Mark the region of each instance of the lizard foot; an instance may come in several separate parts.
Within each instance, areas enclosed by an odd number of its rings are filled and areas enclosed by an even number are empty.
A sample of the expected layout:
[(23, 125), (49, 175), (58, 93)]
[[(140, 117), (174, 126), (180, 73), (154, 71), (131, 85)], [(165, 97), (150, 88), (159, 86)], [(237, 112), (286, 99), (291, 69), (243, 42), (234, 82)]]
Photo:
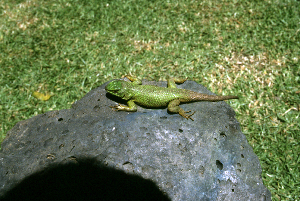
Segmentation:
[(108, 107), (112, 108), (114, 111), (114, 109), (118, 111), (121, 110), (126, 110), (127, 106), (122, 106), (124, 105), (116, 104), (118, 105), (110, 106)]
[(189, 111), (185, 111), (181, 110), (183, 111), (179, 111), (179, 114), (185, 118), (187, 119), (191, 119), (193, 121), (195, 120), (191, 117), (195, 112), (195, 111), (191, 114), (185, 114), (191, 112), (191, 110)]
[(117, 111), (121, 111), (136, 112), (137, 110), (137, 109), (133, 102), (131, 103), (132, 102), (127, 102), (129, 103), (129, 107), (124, 105), (120, 105), (120, 104), (113, 106), (109, 106), (113, 109), (116, 109)]

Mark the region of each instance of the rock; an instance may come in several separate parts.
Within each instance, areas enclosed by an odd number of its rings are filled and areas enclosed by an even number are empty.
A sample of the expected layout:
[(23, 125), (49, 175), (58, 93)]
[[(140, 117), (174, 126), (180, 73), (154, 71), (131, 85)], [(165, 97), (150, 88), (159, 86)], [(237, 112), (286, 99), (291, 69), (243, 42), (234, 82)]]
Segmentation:
[[(223, 101), (217, 102), (197, 102), (180, 105), (183, 109), (197, 111), (193, 116), (195, 121), (185, 119), (178, 114), (169, 114), (166, 108), (150, 109), (138, 107), (138, 112), (113, 111), (109, 106), (116, 104), (114, 101), (125, 104), (123, 101), (107, 94), (104, 89), (107, 83), (89, 92), (85, 97), (73, 104), (71, 109), (48, 112), (18, 123), (7, 133), (0, 152), (0, 195), (9, 197), (16, 192), (25, 192), (29, 189), (39, 195), (44, 196), (40, 189), (49, 189), (54, 192), (59, 189), (62, 197), (75, 194), (77, 198), (82, 198), (88, 194), (94, 194), (100, 197), (109, 198), (105, 195), (123, 196), (124, 200), (131, 197), (139, 201), (141, 197), (132, 197), (136, 193), (140, 193), (150, 200), (254, 200), (271, 200), (271, 195), (267, 188), (263, 185), (259, 160), (245, 138), (236, 119), (234, 111)], [(213, 94), (204, 87), (191, 80), (177, 86), (202, 93)], [(144, 84), (152, 84), (166, 87), (166, 82), (150, 82), (144, 81)], [(82, 186), (86, 186), (90, 179), (92, 184), (80, 191)], [(64, 175), (71, 171), (70, 178)], [(99, 191), (104, 185), (109, 187)], [(109, 176), (103, 179), (108, 170)], [(81, 180), (75, 179), (78, 174)], [(24, 195), (29, 197), (34, 193)], [(154, 199), (153, 194), (159, 196)], [(89, 172), (94, 174), (85, 174)]]

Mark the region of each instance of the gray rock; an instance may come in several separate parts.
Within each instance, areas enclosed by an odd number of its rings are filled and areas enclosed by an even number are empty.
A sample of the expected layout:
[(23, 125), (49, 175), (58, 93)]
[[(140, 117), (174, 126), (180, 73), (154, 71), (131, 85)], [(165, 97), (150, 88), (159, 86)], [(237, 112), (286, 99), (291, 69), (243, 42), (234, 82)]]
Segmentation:
[[(267, 188), (263, 185), (259, 160), (248, 143), (240, 128), (239, 124), (234, 117), (235, 113), (224, 101), (216, 102), (197, 102), (180, 105), (183, 109), (197, 111), (193, 116), (195, 121), (187, 120), (177, 114), (169, 114), (166, 108), (150, 109), (138, 107), (138, 112), (113, 111), (109, 106), (116, 105), (115, 101), (125, 104), (124, 101), (108, 95), (105, 91), (105, 84), (89, 92), (85, 97), (73, 104), (71, 109), (48, 112), (18, 123), (8, 132), (0, 153), (0, 196), (7, 192), (23, 192), (21, 191), (14, 191), (30, 184), (27, 180), (33, 181), (32, 175), (47, 175), (54, 164), (58, 165), (60, 169), (71, 164), (87, 164), (80, 159), (86, 158), (101, 162), (99, 171), (95, 171), (95, 183), (100, 180), (106, 184), (110, 182), (121, 182), (112, 177), (104, 181), (98, 175), (106, 167), (119, 173), (130, 173), (125, 175), (135, 177), (139, 175), (139, 182), (134, 179), (133, 183), (154, 182), (158, 186), (157, 190), (152, 184), (146, 185), (150, 193), (160, 189), (161, 200), (167, 200), (166, 194), (172, 200), (271, 200), (271, 195)], [(202, 93), (213, 94), (204, 87), (192, 81), (187, 81), (177, 87), (184, 88)], [(166, 87), (166, 82), (150, 82), (144, 81), (144, 84), (152, 84)], [(132, 193), (140, 191), (137, 187), (133, 187)], [(74, 183), (79, 182), (71, 180), (66, 183)], [(34, 177), (38, 182), (42, 177)], [(130, 191), (127, 187), (124, 191)], [(82, 177), (87, 177), (83, 173)], [(72, 189), (72, 185), (68, 190)]]

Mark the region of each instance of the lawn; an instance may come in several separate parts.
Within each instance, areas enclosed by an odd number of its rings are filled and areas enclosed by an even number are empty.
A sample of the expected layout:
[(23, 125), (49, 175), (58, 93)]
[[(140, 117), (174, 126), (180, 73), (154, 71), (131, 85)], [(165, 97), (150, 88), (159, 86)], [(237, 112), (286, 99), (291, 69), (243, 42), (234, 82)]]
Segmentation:
[[(7, 132), (18, 122), (48, 111), (70, 108), (71, 104), (80, 99), (88, 92), (105, 82), (129, 74), (149, 80), (165, 80), (169, 76), (187, 78), (203, 85), (215, 93), (221, 95), (233, 94), (241, 98), (237, 101), (227, 101), (236, 112), (236, 117), (241, 124), (242, 130), (261, 162), (263, 182), (271, 192), (273, 200), (300, 200), (300, 125), (300, 2), (296, 0), (205, 0), (151, 1), (141, 0), (137, 1), (59, 0), (14, 0), (1, 0), (0, 6), (0, 143), (4, 138)], [(47, 102), (34, 97), (33, 92), (53, 95)]]

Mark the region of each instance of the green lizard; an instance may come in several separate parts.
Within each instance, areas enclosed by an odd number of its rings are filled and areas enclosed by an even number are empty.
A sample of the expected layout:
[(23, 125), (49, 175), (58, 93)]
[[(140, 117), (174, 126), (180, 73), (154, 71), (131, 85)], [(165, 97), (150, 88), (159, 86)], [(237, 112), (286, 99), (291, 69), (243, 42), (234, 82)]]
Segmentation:
[(219, 101), (231, 99), (238, 99), (238, 96), (219, 96), (203, 94), (195, 92), (190, 90), (182, 89), (177, 88), (175, 83), (182, 83), (186, 81), (186, 79), (177, 79), (171, 78), (167, 80), (168, 86), (167, 88), (150, 85), (140, 85), (142, 84), (141, 80), (127, 76), (126, 76), (131, 82), (126, 81), (122, 80), (115, 80), (109, 83), (105, 88), (107, 92), (123, 99), (127, 101), (128, 106), (121, 105), (111, 106), (113, 108), (119, 110), (135, 112), (137, 111), (136, 103), (139, 105), (146, 107), (163, 107), (168, 106), (168, 111), (172, 113), (178, 113), (185, 118), (195, 120), (191, 117), (195, 112), (191, 114), (186, 114), (192, 111), (185, 111), (179, 107), (180, 102), (181, 103), (200, 101)]

